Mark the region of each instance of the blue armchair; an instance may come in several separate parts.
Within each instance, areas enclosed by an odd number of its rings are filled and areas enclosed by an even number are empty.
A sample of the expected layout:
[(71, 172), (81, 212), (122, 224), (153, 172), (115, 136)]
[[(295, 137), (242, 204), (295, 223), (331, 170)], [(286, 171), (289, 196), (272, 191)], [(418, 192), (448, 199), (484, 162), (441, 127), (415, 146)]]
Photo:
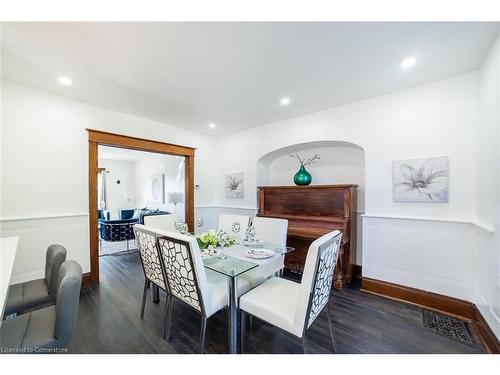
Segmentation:
[(121, 209), (119, 215), (120, 213), (120, 218), (121, 220), (125, 220), (134, 218), (134, 215), (136, 210), (134, 209)]
[(99, 226), (100, 236), (102, 240), (115, 242), (116, 241), (127, 241), (127, 252), (129, 249), (129, 240), (134, 240), (135, 236), (133, 226), (138, 223), (138, 219), (129, 219), (125, 220), (99, 220)]

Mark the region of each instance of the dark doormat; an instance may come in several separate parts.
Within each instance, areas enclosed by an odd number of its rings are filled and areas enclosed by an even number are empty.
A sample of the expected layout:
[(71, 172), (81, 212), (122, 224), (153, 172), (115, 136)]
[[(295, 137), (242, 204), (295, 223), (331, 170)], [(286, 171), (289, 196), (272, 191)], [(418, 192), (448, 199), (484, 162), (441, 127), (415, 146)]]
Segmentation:
[(422, 310), (422, 320), (424, 328), (436, 333), (473, 346), (477, 346), (467, 326), (466, 322), (444, 315), (438, 314), (428, 310)]

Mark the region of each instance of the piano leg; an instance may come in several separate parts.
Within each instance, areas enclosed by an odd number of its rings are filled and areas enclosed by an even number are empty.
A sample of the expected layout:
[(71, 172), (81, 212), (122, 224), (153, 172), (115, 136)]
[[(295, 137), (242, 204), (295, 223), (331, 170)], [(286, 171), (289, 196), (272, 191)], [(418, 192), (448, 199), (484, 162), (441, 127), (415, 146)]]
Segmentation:
[(344, 286), (345, 286), (344, 271), (344, 251), (343, 247), (341, 247), (340, 252), (338, 258), (337, 264), (335, 269), (334, 274), (333, 286), (335, 290), (343, 290)]

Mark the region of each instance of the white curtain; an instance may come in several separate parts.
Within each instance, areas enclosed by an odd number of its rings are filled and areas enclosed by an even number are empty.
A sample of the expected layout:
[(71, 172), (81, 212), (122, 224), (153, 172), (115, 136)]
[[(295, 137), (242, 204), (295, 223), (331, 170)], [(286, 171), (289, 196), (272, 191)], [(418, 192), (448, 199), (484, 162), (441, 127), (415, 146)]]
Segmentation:
[(101, 170), (98, 175), (98, 208), (104, 210), (105, 210), (107, 205), (106, 200), (106, 172), (105, 170)]

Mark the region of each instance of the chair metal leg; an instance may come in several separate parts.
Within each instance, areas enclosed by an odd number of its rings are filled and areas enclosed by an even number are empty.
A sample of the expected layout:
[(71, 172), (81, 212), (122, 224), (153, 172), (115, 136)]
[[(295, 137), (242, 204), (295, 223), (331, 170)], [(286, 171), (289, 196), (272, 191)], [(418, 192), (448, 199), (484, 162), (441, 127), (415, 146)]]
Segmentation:
[(306, 354), (308, 353), (308, 347), (307, 343), (306, 332), (304, 332), (302, 339), (303, 353)]
[(129, 240), (126, 240), (127, 246), (127, 253), (129, 253)]
[(249, 329), (252, 330), (253, 328), (253, 316), (249, 314)]
[(153, 301), (154, 303), (158, 303), (160, 302), (159, 291), (159, 286), (155, 284), (152, 285), (153, 295)]
[(169, 305), (167, 317), (167, 321), (165, 333), (166, 340), (169, 341), (171, 340), (171, 331), (173, 312), (175, 299), (172, 295), (170, 298), (171, 298)]
[(149, 282), (150, 281), (146, 280), (144, 286), (143, 296), (141, 310), (140, 316), (142, 320), (144, 317), (144, 312), (146, 300), (148, 287), (149, 286)]
[(333, 325), (331, 317), (329, 305), (327, 303), (327, 310), (326, 308), (327, 313), (327, 317), (329, 326), (330, 332), (333, 348), (333, 353), (337, 353), (336, 342), (334, 338), (334, 332)]
[(206, 331), (207, 318), (202, 316), (201, 322), (200, 337), (200, 353), (203, 354), (204, 352), (205, 339)]
[(240, 336), (240, 353), (243, 354), (244, 352), (244, 346), (246, 326), (246, 315), (248, 315), (244, 312), (246, 311), (240, 310), (240, 329), (241, 327)]
[(165, 305), (164, 328), (163, 326), (163, 339), (166, 339), (168, 325), (169, 323), (168, 314), (169, 316), (169, 306), (171, 298), (170, 294), (167, 293)]

